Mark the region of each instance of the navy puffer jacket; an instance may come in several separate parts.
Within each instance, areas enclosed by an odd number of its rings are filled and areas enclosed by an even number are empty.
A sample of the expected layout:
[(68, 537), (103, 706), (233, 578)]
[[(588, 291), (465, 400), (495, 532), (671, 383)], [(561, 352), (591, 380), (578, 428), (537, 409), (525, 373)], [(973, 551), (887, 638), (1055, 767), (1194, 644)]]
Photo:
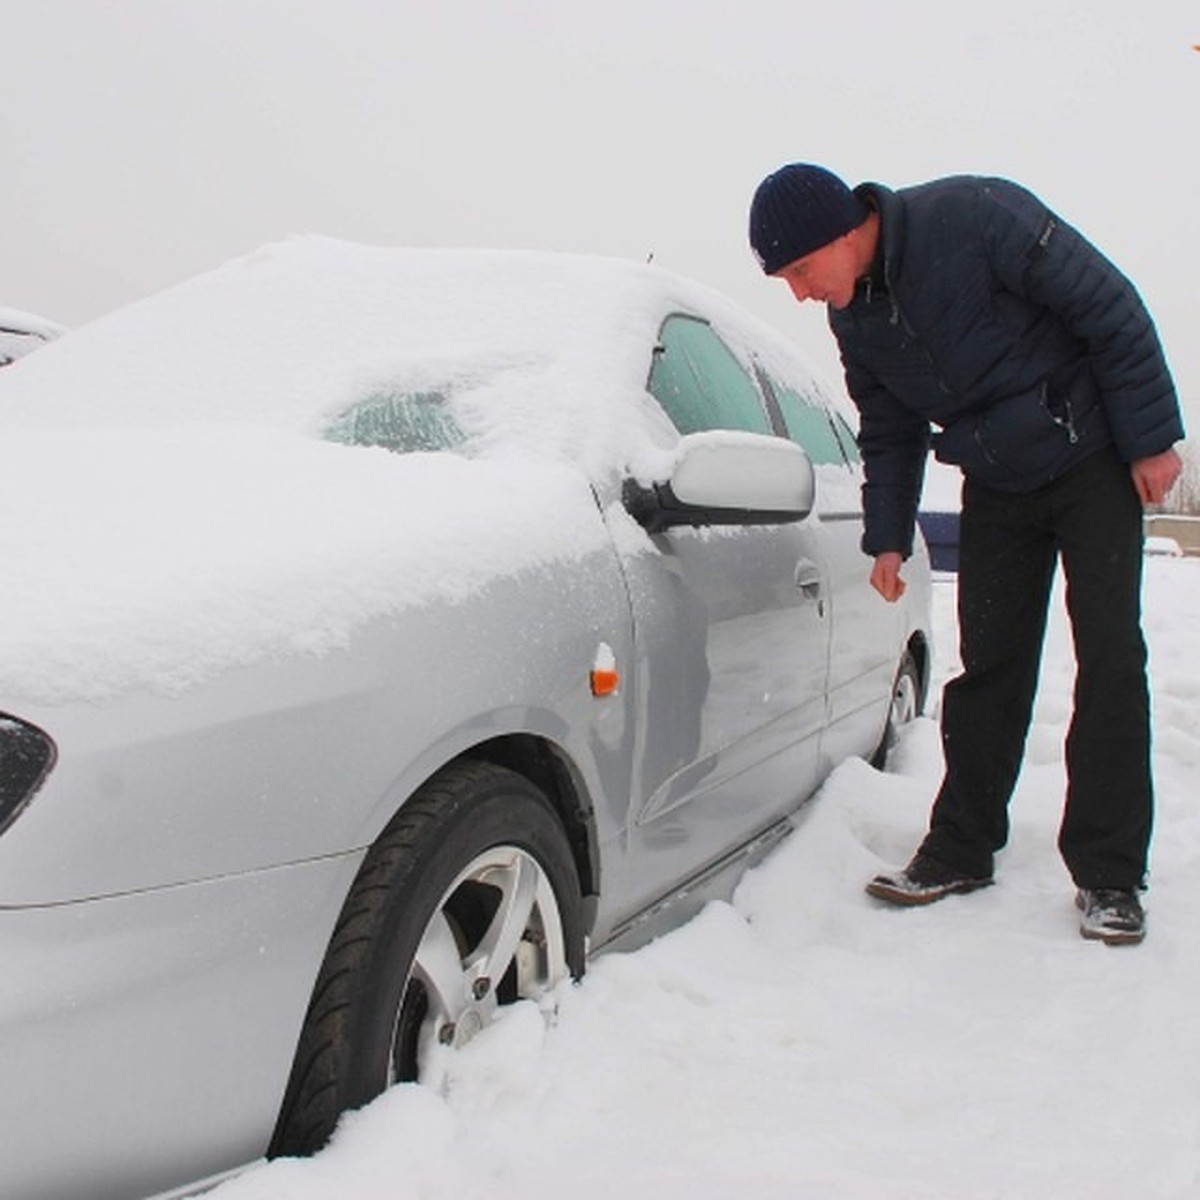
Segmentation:
[(829, 323), (839, 343), (848, 389), (860, 413), (860, 441), (866, 473), (864, 550), (872, 555), (888, 550), (911, 554), (915, 517), (931, 434), (935, 455), (986, 486), (1020, 493), (1037, 490), (1111, 442), (1126, 463), (1164, 451), (1184, 436), (1178, 401), (1153, 322), (1132, 284), (1113, 264), (1031, 193), (1006, 179), (955, 176), (898, 191), (867, 183), (855, 191), (881, 215), (881, 253), (875, 269), (844, 310), (829, 309)]

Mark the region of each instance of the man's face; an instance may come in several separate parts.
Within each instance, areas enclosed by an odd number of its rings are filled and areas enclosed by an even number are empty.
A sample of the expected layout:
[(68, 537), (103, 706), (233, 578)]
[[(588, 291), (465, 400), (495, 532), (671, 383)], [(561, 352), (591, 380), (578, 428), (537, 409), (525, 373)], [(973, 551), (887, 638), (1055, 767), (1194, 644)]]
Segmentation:
[(785, 280), (798, 302), (813, 300), (830, 304), (836, 309), (845, 308), (853, 298), (858, 275), (857, 261), (848, 235), (844, 235), (834, 241), (787, 265), (774, 273), (774, 277)]

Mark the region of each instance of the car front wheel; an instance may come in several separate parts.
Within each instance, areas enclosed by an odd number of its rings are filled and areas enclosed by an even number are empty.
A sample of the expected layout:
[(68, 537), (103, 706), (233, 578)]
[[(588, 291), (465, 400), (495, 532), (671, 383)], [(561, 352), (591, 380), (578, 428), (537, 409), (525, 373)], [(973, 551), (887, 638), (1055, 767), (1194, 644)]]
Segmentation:
[(443, 1047), (459, 1047), (487, 1025), (503, 1004), (543, 997), (565, 978), (582, 974), (584, 932), (579, 878), (564, 831), (543, 793), (521, 775), (489, 763), (460, 761), (436, 775), (410, 798), (367, 854), (344, 905), (316, 983), (269, 1155), (311, 1154), (325, 1144), (343, 1110), (361, 1107), (392, 1083), (426, 1078)]

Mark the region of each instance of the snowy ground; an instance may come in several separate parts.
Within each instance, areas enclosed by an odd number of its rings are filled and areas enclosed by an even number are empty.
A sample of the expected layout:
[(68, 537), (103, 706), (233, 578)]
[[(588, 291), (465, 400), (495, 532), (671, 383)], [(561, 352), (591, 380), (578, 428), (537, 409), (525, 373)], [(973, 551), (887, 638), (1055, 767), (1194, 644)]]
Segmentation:
[[(1200, 967), (1193, 940), (1200, 923), (1200, 814), (1195, 803), (1200, 747), (1200, 560), (1148, 561), (1146, 621), (1152, 656), (1159, 810), (1145, 944), (1111, 949), (1079, 938), (1071, 884), (1054, 848), (1063, 782), (1060, 750), (1068, 716), (1072, 669), (1069, 636), (1060, 613), (1052, 626), (1027, 763), (1014, 804), (1013, 841), (999, 863), (998, 887), (921, 910), (888, 910), (865, 897), (861, 885), (880, 865), (904, 862), (921, 834), (941, 769), (936, 724), (922, 719), (900, 746), (893, 772), (884, 776), (858, 761), (844, 764), (806, 811), (794, 836), (743, 883), (732, 905), (712, 904), (688, 926), (639, 952), (596, 960), (582, 986), (564, 989), (557, 1023), (548, 1030), (533, 1006), (519, 1006), (457, 1056), (446, 1094), (403, 1085), (344, 1122), (330, 1148), (314, 1159), (266, 1164), (215, 1190), (216, 1200), (330, 1200), (567, 1197), (573, 1200), (728, 1197), (890, 1200), (1183, 1197), (1200, 1196), (1200, 1025), (1195, 1016)], [(954, 670), (953, 582), (936, 585), (939, 681)]]

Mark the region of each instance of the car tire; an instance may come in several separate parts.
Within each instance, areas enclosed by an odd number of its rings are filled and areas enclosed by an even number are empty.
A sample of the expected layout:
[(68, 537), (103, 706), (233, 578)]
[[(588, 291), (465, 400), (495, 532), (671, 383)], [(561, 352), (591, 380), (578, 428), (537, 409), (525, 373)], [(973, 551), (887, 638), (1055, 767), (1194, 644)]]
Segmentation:
[(920, 715), (922, 706), (922, 681), (919, 667), (912, 652), (906, 649), (901, 657), (892, 688), (883, 735), (870, 760), (872, 766), (882, 771), (886, 766), (891, 752), (899, 739), (901, 730)]
[(521, 999), (540, 999), (566, 977), (582, 975), (584, 952), (583, 907), (577, 870), (564, 830), (544, 794), (524, 777), (508, 769), (481, 762), (459, 761), (433, 777), (408, 800), (367, 854), (344, 904), (315, 986), (268, 1156), (311, 1154), (325, 1145), (343, 1111), (361, 1107), (393, 1083), (419, 1079), (445, 1047), (461, 1045), (493, 1018), (499, 1006)]

